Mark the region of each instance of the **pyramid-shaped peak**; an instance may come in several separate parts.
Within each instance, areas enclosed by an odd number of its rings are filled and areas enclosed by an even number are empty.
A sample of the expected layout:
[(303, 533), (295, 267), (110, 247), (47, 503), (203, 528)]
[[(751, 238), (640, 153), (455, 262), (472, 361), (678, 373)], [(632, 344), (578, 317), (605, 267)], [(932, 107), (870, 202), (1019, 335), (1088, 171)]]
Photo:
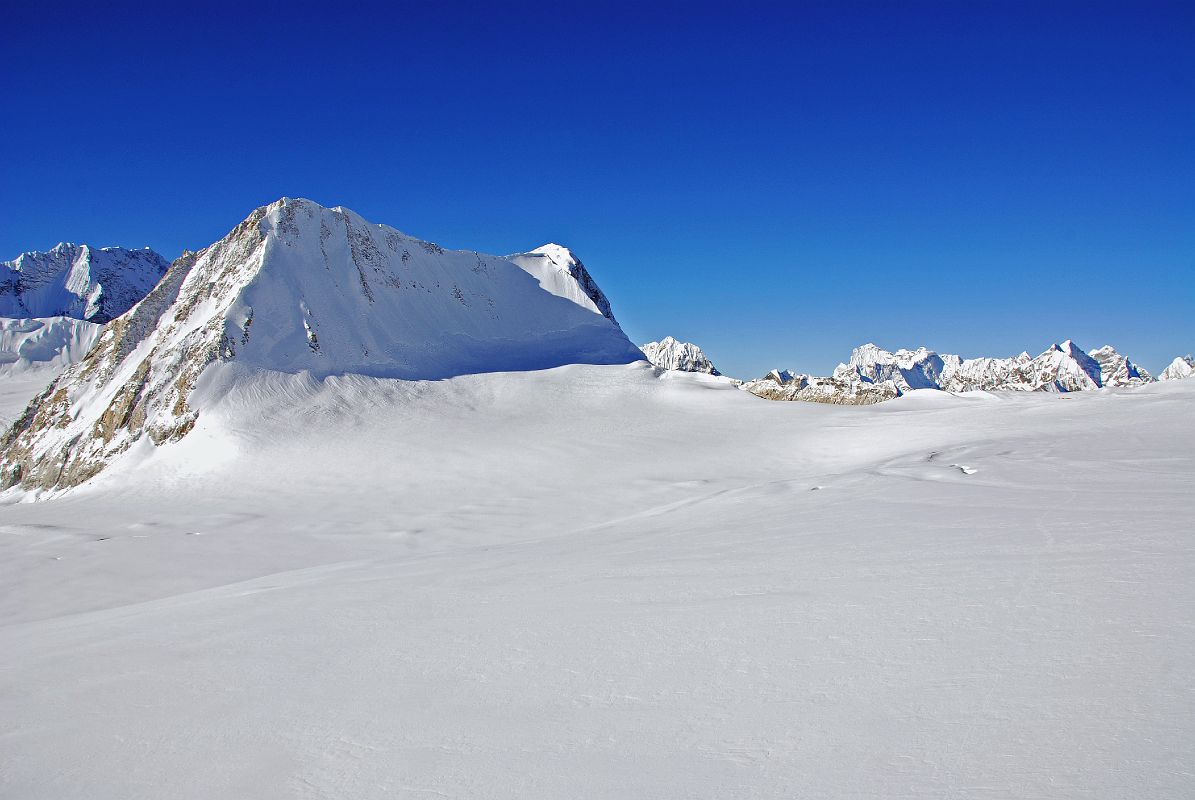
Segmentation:
[[(543, 255), (493, 256), (466, 250), (448, 250), (372, 223), (341, 207), (327, 208), (309, 200), (284, 198), (255, 210), (218, 243), (178, 259), (146, 299), (110, 324), (85, 360), (62, 376), (10, 432), (0, 463), (0, 481), (44, 488), (79, 484), (143, 437), (158, 445), (187, 435), (205, 406), (192, 396), (201, 375), (227, 361), (239, 368), (224, 374), (249, 375), (259, 371), (307, 373), (316, 378), (345, 374), (405, 379), (440, 379), (468, 373), (546, 369), (572, 363), (625, 364), (644, 358), (614, 321), (607, 299), (581, 264), (561, 265)], [(220, 394), (207, 393), (203, 402), (219, 402)]]

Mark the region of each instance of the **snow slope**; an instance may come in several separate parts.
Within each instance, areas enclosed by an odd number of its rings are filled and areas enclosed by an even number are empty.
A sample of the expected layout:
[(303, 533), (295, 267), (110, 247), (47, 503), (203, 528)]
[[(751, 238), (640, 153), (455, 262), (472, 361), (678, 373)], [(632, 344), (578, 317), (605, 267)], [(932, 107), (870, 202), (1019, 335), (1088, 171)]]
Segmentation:
[(659, 368), (709, 374), (716, 376), (721, 375), (710, 360), (696, 344), (678, 341), (674, 337), (668, 336), (657, 342), (651, 342), (641, 345), (640, 349), (652, 364)]
[(139, 446), (85, 487), (52, 499), (0, 508), (0, 766), (0, 797), (60, 799), (223, 797), (714, 798), (1190, 798), (1194, 793), (1195, 556), (1188, 522), (1195, 469), (1195, 380), (1152, 384), (1130, 393), (915, 393), (867, 408), (759, 401), (708, 375), (657, 371), (644, 363), (411, 381), (260, 370), (231, 359), (205, 372), (193, 401), (204, 408), (190, 434), (170, 447)]
[(161, 445), (187, 436), (202, 409), (191, 397), (204, 372), (212, 363), (234, 361), (252, 368), (324, 376), (354, 374), (414, 379), (439, 379), (467, 373), (540, 369), (571, 363), (620, 364), (644, 359), (615, 322), (609, 303), (579, 260), (556, 244), (513, 257), (489, 256), (472, 251), (451, 251), (366, 221), (348, 209), (324, 208), (310, 201), (284, 199), (255, 211), (223, 239), (198, 253), (185, 253), (144, 300), (107, 326), (88, 358), (55, 381), (0, 443), (0, 488), (18, 484), (28, 489), (68, 488), (88, 480), (140, 441)]
[(169, 268), (169, 262), (151, 249), (130, 250), (117, 247), (98, 248), (61, 242), (48, 252), (25, 252), (12, 261), (0, 262), (0, 317), (18, 318), (63, 316), (102, 324), (124, 313), (149, 292)]

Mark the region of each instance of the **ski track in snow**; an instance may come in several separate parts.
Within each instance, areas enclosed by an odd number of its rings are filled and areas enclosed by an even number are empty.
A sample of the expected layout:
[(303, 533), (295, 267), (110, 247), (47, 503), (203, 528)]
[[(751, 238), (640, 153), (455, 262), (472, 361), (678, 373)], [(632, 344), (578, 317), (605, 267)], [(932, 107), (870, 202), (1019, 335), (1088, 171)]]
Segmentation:
[(221, 367), (208, 377), (211, 398), (195, 431), (180, 443), (128, 459), (79, 490), (39, 502), (0, 505), (0, 715), (0, 796), (64, 798), (699, 797), (1184, 798), (1194, 795), (1195, 560), (1189, 506), (1195, 480), (1194, 381), (1155, 385), (1124, 394), (906, 397), (874, 408), (763, 402), (704, 375), (658, 374), (642, 364), (406, 382), (355, 377), (249, 376)]

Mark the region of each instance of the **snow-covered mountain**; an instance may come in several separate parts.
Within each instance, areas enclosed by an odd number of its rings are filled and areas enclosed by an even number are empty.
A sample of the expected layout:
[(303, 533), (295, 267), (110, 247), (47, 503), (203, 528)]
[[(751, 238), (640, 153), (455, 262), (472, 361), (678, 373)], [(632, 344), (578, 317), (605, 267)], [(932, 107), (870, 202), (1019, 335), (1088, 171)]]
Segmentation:
[(913, 351), (902, 349), (892, 353), (882, 349), (870, 342), (854, 349), (847, 364), (840, 364), (832, 376), (840, 382), (878, 384), (890, 381), (901, 391), (923, 388), (937, 388), (945, 366), (943, 359), (936, 353), (923, 347)]
[(1195, 357), (1189, 355), (1177, 357), (1158, 375), (1158, 380), (1164, 381), (1189, 378), (1195, 375)]
[(1089, 355), (1099, 364), (1101, 372), (1101, 382), (1103, 386), (1139, 386), (1154, 380), (1150, 373), (1119, 353), (1110, 345), (1106, 345), (1100, 348), (1090, 351)]
[(565, 248), (554, 245), (507, 257), (446, 250), (383, 225), (370, 224), (349, 209), (322, 207), (310, 201), (284, 199), (256, 210), (219, 242), (197, 253), (185, 253), (142, 301), (107, 326), (88, 356), (47, 387), (2, 440), (2, 485), (32, 488), (70, 487), (90, 478), (139, 440), (159, 445), (187, 436), (203, 407), (194, 392), (207, 368), (217, 362), (234, 362), (239, 368), (309, 374), (316, 378), (346, 373), (408, 379), (439, 379), (468, 373), (542, 369), (573, 363), (622, 364), (644, 359), (615, 321), (608, 301), (579, 260)]
[(668, 336), (657, 342), (649, 342), (640, 346), (640, 349), (652, 364), (663, 369), (703, 373), (717, 376), (721, 375), (710, 360), (696, 344), (678, 341), (673, 336)]
[(1035, 358), (1026, 353), (1008, 358), (982, 358), (967, 359), (926, 349), (887, 351), (870, 342), (854, 349), (848, 362), (837, 367), (831, 377), (823, 378), (774, 371), (767, 376), (744, 384), (742, 388), (767, 399), (796, 400), (850, 404), (867, 404), (894, 398), (914, 389), (937, 389), (954, 392), (981, 390), (1070, 392), (1096, 389), (1105, 386), (1136, 386), (1154, 381), (1150, 374), (1108, 346), (1087, 353), (1071, 340), (1051, 347)]
[(62, 316), (102, 324), (124, 313), (149, 292), (167, 271), (169, 264), (164, 258), (149, 248), (130, 250), (118, 247), (96, 248), (62, 242), (47, 252), (25, 252), (12, 261), (0, 262), (0, 317), (17, 318), (41, 318)]

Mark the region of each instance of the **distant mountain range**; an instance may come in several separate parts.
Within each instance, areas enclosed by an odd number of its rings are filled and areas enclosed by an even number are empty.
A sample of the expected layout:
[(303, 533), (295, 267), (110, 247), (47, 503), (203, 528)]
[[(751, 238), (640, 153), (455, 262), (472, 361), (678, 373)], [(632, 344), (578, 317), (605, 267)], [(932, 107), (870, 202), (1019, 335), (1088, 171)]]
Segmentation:
[[(1070, 392), (1112, 387), (1132, 387), (1154, 382), (1152, 375), (1108, 345), (1087, 352), (1070, 340), (1053, 345), (1035, 358), (1025, 352), (1009, 358), (964, 358), (951, 354), (939, 354), (926, 348), (889, 352), (870, 342), (855, 349), (847, 363), (839, 365), (831, 376), (816, 376), (777, 369), (758, 379), (741, 382), (741, 388), (766, 399), (848, 404), (869, 404), (892, 399), (919, 388), (958, 392), (981, 390)], [(666, 337), (662, 342), (643, 345), (643, 351), (655, 365), (665, 368), (718, 374), (698, 346)], [(1189, 377), (1195, 369), (1191, 357), (1177, 358), (1157, 379), (1162, 380)]]

